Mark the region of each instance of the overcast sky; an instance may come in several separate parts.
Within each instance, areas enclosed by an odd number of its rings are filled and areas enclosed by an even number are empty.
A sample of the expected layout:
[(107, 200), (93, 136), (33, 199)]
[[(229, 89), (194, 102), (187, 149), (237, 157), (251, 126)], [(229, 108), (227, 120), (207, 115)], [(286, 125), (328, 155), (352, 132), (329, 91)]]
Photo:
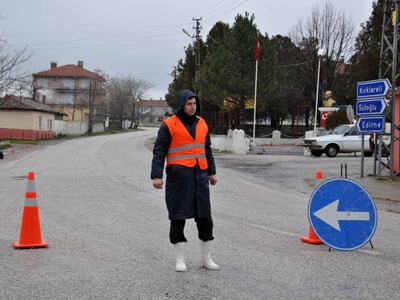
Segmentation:
[[(193, 35), (194, 18), (202, 18), (202, 28), (201, 35), (205, 41), (209, 31), (216, 22), (221, 21), (232, 25), (237, 14), (243, 15), (247, 12), (254, 14), (257, 27), (262, 33), (271, 36), (279, 34), (287, 35), (300, 19), (306, 19), (315, 5), (323, 5), (323, 0), (157, 0), (153, 1), (117, 0), (13, 0), (4, 0), (0, 8), (1, 17), (0, 27), (11, 48), (16, 49), (27, 47), (28, 52), (32, 53), (32, 58), (25, 64), (25, 68), (32, 73), (49, 69), (52, 61), (58, 62), (58, 66), (69, 64), (76, 64), (78, 60), (84, 61), (84, 68), (92, 71), (98, 68), (112, 76), (119, 75), (131, 75), (150, 82), (155, 86), (147, 92), (147, 98), (163, 99), (172, 78), (170, 74), (179, 59), (184, 58), (184, 48), (194, 40), (183, 33), (182, 28)], [(358, 33), (361, 24), (368, 20), (372, 11), (372, 0), (333, 0), (336, 10), (342, 10), (352, 19)]]

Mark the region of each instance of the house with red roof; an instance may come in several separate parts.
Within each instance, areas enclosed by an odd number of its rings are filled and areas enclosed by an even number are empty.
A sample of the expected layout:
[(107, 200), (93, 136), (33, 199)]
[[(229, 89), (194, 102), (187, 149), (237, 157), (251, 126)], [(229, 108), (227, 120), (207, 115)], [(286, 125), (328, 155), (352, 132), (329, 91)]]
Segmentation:
[(63, 113), (51, 107), (28, 98), (11, 95), (7, 95), (3, 98), (0, 98), (0, 139), (13, 139), (30, 140), (53, 139), (55, 136), (55, 126), (56, 120), (62, 120)]
[(85, 69), (83, 66), (83, 61), (78, 61), (77, 65), (69, 64), (58, 67), (56, 62), (51, 62), (50, 69), (33, 74), (33, 85), (34, 99), (40, 103), (51, 106), (67, 114), (64, 120), (88, 122), (88, 118), (92, 109), (92, 116), (97, 115), (103, 106), (105, 93), (102, 85), (106, 80), (98, 74)]
[(164, 119), (168, 116), (174, 114), (172, 109), (165, 100), (154, 100), (139, 100), (135, 106), (136, 114), (137, 118), (142, 126), (145, 125), (159, 125), (163, 119)]

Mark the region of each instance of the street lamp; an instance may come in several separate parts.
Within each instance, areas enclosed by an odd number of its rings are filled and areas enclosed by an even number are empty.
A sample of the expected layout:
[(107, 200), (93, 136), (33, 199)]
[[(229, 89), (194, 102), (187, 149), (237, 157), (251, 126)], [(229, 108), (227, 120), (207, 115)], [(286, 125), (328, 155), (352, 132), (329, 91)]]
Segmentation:
[(314, 128), (314, 134), (315, 138), (317, 135), (317, 131), (316, 127), (317, 121), (318, 101), (319, 95), (319, 87), (320, 75), (320, 71), (321, 59), (325, 53), (325, 49), (322, 48), (318, 50), (318, 64), (317, 83), (316, 94), (315, 109)]

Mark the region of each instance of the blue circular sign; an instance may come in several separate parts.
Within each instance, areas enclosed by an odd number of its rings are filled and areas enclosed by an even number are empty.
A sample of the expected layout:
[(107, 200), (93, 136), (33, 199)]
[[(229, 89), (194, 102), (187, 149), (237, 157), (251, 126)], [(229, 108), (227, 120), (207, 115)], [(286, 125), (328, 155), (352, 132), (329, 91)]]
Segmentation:
[(311, 196), (308, 209), (310, 224), (316, 234), (324, 243), (333, 248), (339, 250), (354, 250), (363, 246), (370, 241), (375, 232), (377, 224), (377, 214), (375, 204), (373, 200), (365, 188), (356, 182), (348, 179), (341, 179), (331, 179), (324, 182), (317, 187)]

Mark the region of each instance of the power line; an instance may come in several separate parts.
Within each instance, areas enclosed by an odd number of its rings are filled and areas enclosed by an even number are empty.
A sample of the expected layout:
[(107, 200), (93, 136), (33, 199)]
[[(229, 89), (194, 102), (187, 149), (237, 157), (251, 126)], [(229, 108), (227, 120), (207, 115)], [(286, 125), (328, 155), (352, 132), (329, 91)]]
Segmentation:
[(227, 0), (224, 4), (224, 2), (220, 2), (219, 4), (214, 7), (212, 7), (209, 9), (212, 14), (208, 16), (207, 15), (208, 10), (204, 11), (202, 14), (207, 21), (203, 24), (207, 25), (213, 22), (217, 19), (220, 19), (233, 10), (247, 2), (249, 0), (239, 0), (231, 1)]
[[(62, 49), (78, 49), (95, 47), (134, 46), (138, 46), (146, 44), (165, 44), (169, 43), (182, 42), (182, 39), (173, 39), (179, 36), (178, 27), (186, 26), (191, 23), (178, 23), (161, 27), (157, 26), (146, 26), (133, 29), (124, 27), (110, 27), (89, 29), (77, 31), (52, 32), (36, 33), (38, 32), (7, 35), (8, 42), (15, 47), (24, 47), (28, 44), (31, 51), (44, 51)], [(225, 0), (209, 7), (203, 11), (206, 15), (213, 14), (207, 17), (209, 23), (219, 16), (226, 14), (249, 0)]]
[(275, 66), (282, 67), (291, 67), (303, 65), (311, 63), (316, 61), (319, 59), (313, 59), (315, 60), (305, 61), (307, 62), (298, 63), (283, 65), (277, 65)]

